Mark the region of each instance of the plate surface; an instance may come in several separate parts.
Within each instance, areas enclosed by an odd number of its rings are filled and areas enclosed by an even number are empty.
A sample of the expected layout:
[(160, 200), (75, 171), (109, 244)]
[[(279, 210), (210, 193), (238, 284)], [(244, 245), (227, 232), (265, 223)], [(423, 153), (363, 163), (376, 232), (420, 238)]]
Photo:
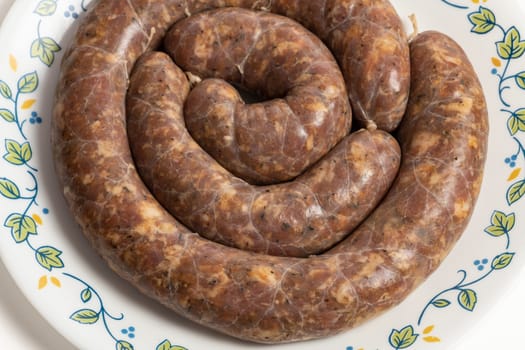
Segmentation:
[(275, 346), (247, 344), (193, 325), (141, 295), (111, 272), (87, 244), (66, 208), (54, 174), (49, 139), (52, 102), (60, 61), (75, 28), (77, 19), (85, 13), (86, 3), (80, 0), (18, 0), (10, 11), (0, 31), (0, 138), (0, 244), (0, 257), (27, 298), (57, 330), (76, 346), (83, 349), (190, 349), (310, 349), (371, 350), (451, 348), (473, 321), (488, 310), (523, 264), (521, 257), (525, 237), (518, 235), (525, 220), (523, 209), (525, 202), (525, 148), (525, 27), (522, 20), (525, 10), (525, 1), (507, 0), (504, 5), (494, 0), (431, 0), (427, 1), (399, 0), (392, 1), (411, 32), (408, 16), (415, 13), (420, 30), (435, 29), (450, 35), (462, 45), (473, 63), (483, 85), (489, 108), (491, 129), (487, 167), (481, 194), (472, 219), (464, 235), (439, 269), (400, 306), (354, 330), (327, 339)]

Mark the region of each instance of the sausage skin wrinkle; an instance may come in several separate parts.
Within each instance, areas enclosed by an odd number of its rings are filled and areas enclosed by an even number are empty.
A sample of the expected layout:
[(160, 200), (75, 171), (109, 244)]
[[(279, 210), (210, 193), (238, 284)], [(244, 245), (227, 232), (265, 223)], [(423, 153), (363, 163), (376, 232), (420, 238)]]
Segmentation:
[[(90, 241), (112, 269), (144, 293), (191, 320), (235, 337), (256, 342), (271, 343), (288, 342), (328, 336), (351, 328), (399, 303), (434, 270), (445, 257), (467, 224), (479, 191), (486, 150), (487, 116), (482, 90), (473, 70), (461, 48), (450, 39), (436, 33), (423, 33), (412, 41), (411, 100), (399, 131), (403, 157), (398, 176), (384, 200), (351, 235), (326, 253), (306, 258), (271, 256), (230, 248), (202, 238), (177, 221), (161, 206), (144, 185), (135, 168), (126, 137), (125, 102), (129, 73), (140, 54), (158, 45), (167, 28), (188, 13), (196, 13), (207, 9), (229, 6), (285, 12), (288, 17), (300, 19), (303, 9), (292, 7), (293, 1), (227, 0), (146, 1), (136, 0), (107, 0), (96, 2), (80, 25), (72, 44), (63, 59), (52, 123), (52, 142), (57, 173), (73, 215)], [(387, 13), (391, 6), (385, 1), (360, 1), (340, 0), (325, 3), (350, 8), (356, 4), (373, 3), (378, 9), (383, 5)]]

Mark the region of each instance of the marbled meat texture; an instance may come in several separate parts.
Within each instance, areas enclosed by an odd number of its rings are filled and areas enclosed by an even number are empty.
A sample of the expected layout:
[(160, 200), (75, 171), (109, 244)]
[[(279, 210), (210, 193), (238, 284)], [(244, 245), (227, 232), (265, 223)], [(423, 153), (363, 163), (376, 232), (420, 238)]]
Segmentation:
[[(52, 125), (52, 142), (57, 174), (72, 213), (88, 239), (113, 270), (144, 293), (195, 322), (242, 339), (267, 343), (288, 342), (328, 336), (347, 330), (398, 304), (440, 264), (466, 227), (479, 191), (486, 151), (487, 115), (483, 93), (474, 71), (460, 47), (447, 37), (436, 33), (422, 33), (411, 43), (413, 60), (411, 100), (399, 132), (403, 155), (399, 176), (383, 202), (349, 238), (327, 253), (307, 258), (276, 257), (243, 251), (208, 241), (193, 233), (168, 214), (149, 192), (136, 172), (126, 138), (125, 97), (129, 73), (139, 55), (158, 44), (166, 29), (174, 22), (189, 14), (216, 7), (235, 6), (280, 12), (299, 20), (328, 13), (320, 10), (306, 17), (302, 15), (303, 6), (294, 7), (292, 1), (231, 0), (105, 0), (95, 2), (81, 22), (62, 63)], [(388, 1), (330, 1), (342, 9), (334, 13), (350, 13), (358, 7), (373, 2), (378, 13), (392, 13)], [(383, 27), (385, 23), (374, 24), (364, 17), (362, 27)], [(305, 5), (315, 5), (316, 1), (301, 1)]]

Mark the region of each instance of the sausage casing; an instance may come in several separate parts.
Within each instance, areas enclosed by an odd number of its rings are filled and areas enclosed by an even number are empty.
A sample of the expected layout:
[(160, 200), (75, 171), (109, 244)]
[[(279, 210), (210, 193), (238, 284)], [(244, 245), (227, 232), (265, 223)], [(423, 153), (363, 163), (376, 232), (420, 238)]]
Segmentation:
[[(459, 46), (446, 37), (433, 33), (422, 34), (412, 42), (412, 55), (417, 58), (412, 74), (412, 99), (399, 134), (404, 153), (398, 178), (384, 201), (352, 235), (328, 253), (308, 258), (266, 256), (226, 247), (200, 238), (171, 217), (144, 186), (134, 167), (126, 136), (124, 104), (128, 73), (140, 53), (157, 44), (168, 25), (188, 13), (219, 6), (238, 6), (253, 8), (263, 5), (260, 1), (171, 1), (107, 0), (97, 2), (80, 25), (72, 46), (64, 57), (53, 116), (52, 143), (57, 173), (73, 215), (94, 247), (115, 271), (143, 292), (189, 319), (238, 338), (265, 343), (287, 342), (328, 336), (348, 329), (399, 303), (437, 267), (452, 247), (468, 221), (478, 194), (486, 151), (487, 117), (483, 93), (470, 64)], [(115, 29), (124, 28), (125, 35)]]
[(322, 39), (332, 51), (338, 62), (345, 80), (355, 119), (363, 126), (374, 124), (379, 128), (388, 131), (393, 131), (399, 124), (405, 111), (408, 98), (410, 75), (410, 62), (407, 38), (400, 19), (394, 8), (388, 0), (331, 0), (313, 1), (291, 0), (275, 0), (272, 6), (272, 10), (295, 19), (304, 25)]
[(293, 181), (267, 186), (253, 186), (227, 172), (194, 141), (186, 129), (182, 109), (188, 90), (186, 76), (164, 53), (155, 52), (143, 56), (137, 63), (131, 77), (127, 101), (128, 132), (135, 162), (142, 178), (162, 205), (187, 226), (207, 238), (230, 246), (268, 254), (304, 257), (323, 252), (340, 241), (366, 217), (383, 197), (397, 174), (400, 158), (399, 146), (392, 136), (380, 130), (369, 131), (364, 129), (348, 136), (315, 165)]
[[(235, 8), (225, 8), (199, 13), (178, 22), (168, 32), (164, 41), (164, 47), (179, 67), (201, 78), (218, 78), (228, 81), (208, 80), (192, 89), (185, 107), (186, 125), (192, 135), (206, 151), (231, 172), (251, 183), (266, 184), (291, 180), (317, 161), (351, 130), (351, 110), (346, 92), (345, 81), (333, 56), (321, 41), (298, 23), (288, 18), (267, 12), (258, 12)], [(231, 83), (266, 99), (262, 102), (246, 104)]]

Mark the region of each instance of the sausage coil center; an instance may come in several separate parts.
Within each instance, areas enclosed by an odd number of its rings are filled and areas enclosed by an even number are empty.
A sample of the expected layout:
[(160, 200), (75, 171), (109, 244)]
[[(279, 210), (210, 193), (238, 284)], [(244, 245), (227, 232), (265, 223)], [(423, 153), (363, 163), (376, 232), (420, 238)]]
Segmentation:
[[(330, 336), (350, 329), (399, 304), (441, 264), (469, 222), (480, 188), (487, 148), (488, 118), (482, 87), (464, 51), (450, 38), (438, 32), (422, 32), (408, 42), (397, 13), (387, 0), (332, 0), (316, 1), (282, 0), (97, 0), (83, 18), (62, 63), (55, 102), (51, 135), (56, 170), (71, 212), (90, 243), (115, 272), (145, 294), (192, 321), (239, 339), (263, 343), (284, 343)], [(246, 105), (231, 84), (254, 90), (270, 100)], [(186, 74), (204, 79), (192, 87)], [(214, 151), (223, 157), (212, 158)], [(201, 139), (204, 149), (194, 139)]]

